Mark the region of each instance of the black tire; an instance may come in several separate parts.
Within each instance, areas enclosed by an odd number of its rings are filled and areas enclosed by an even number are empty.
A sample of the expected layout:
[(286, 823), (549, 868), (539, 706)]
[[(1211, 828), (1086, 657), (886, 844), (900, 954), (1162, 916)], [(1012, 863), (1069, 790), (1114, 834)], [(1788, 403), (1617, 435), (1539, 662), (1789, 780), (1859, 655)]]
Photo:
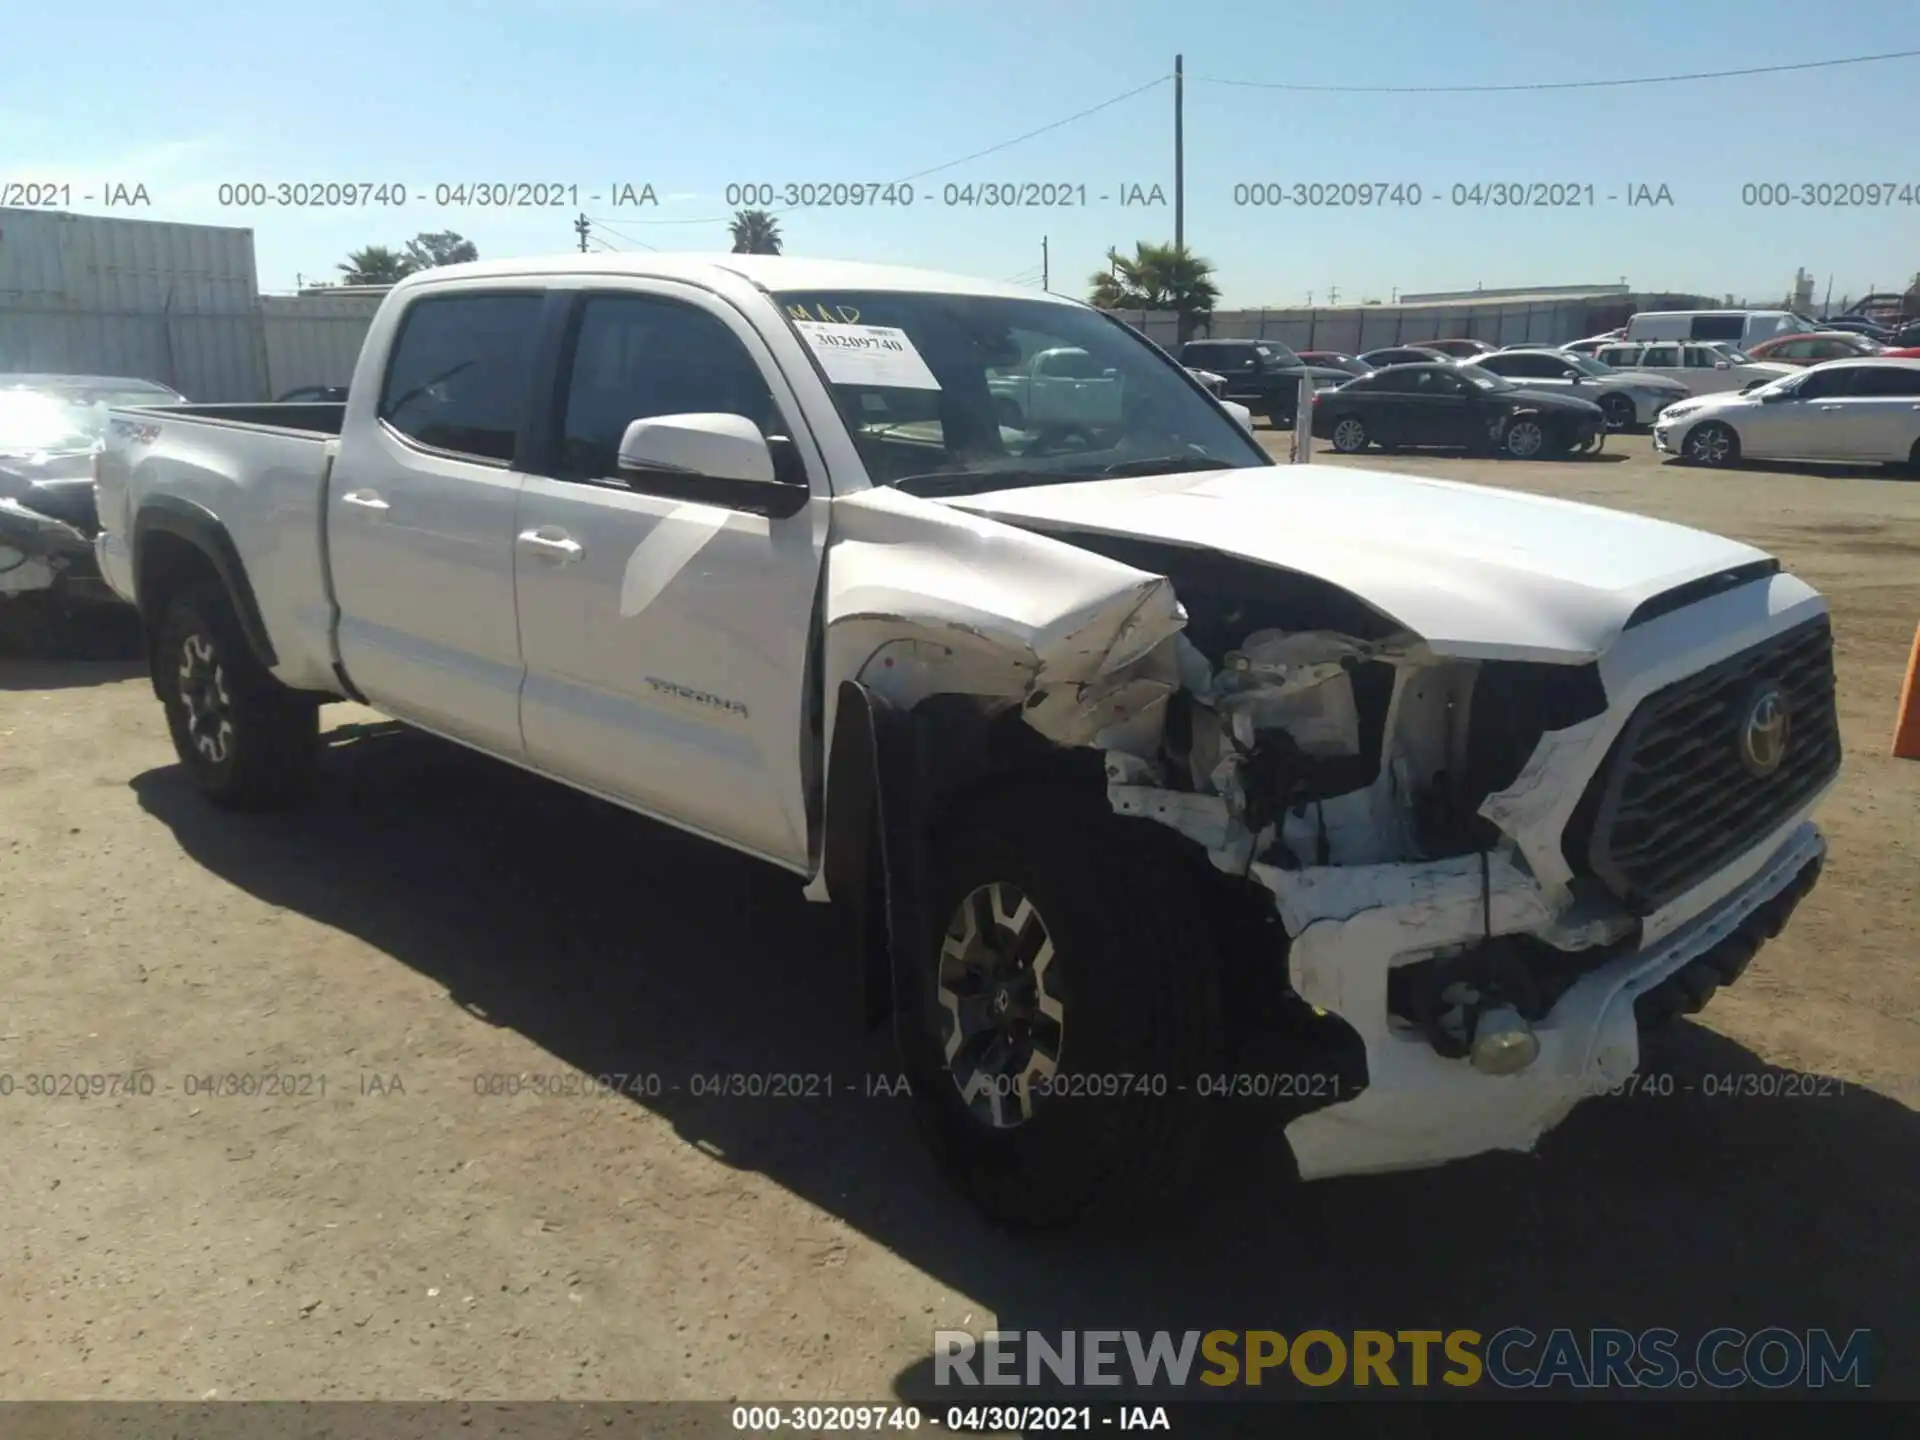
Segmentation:
[(1025, 412), (1017, 402), (1008, 397), (1002, 396), (995, 399), (996, 418), (999, 424), (1005, 428), (1018, 429), (1025, 428)]
[(1713, 468), (1726, 468), (1736, 464), (1740, 457), (1740, 446), (1737, 434), (1727, 425), (1718, 421), (1708, 421), (1696, 426), (1688, 432), (1681, 443), (1681, 458), (1685, 463)]
[(1266, 408), (1266, 417), (1270, 426), (1279, 429), (1287, 429), (1292, 427), (1296, 419), (1297, 401), (1274, 398), (1269, 401)]
[[(932, 844), (927, 932), (907, 963), (901, 997), (904, 1059), (925, 1131), (941, 1167), (991, 1220), (1018, 1229), (1066, 1224), (1091, 1210), (1153, 1211), (1184, 1191), (1211, 1132), (1194, 1077), (1214, 1071), (1223, 1056), (1218, 970), (1209, 927), (1192, 882), (1168, 846), (1173, 837), (1150, 822), (1119, 818), (1053, 785), (999, 786), (970, 800), (941, 827)], [(993, 1015), (992, 991), (957, 984), (966, 967), (948, 947), (962, 944), (966, 901), (984, 889), (1020, 916), (1029, 900), (1052, 953), (1040, 962), (1031, 922), (1024, 931), (1030, 995), (1046, 992), (1059, 1026), (1029, 1003), (1033, 1034), (1052, 1046), (1058, 1061), (1053, 1093), (1034, 1094), (1027, 1119), (998, 1129), (984, 1112), (995, 1108), (990, 1095), (969, 1106), (946, 1048), (959, 1014), (941, 1006), (943, 963), (955, 990), (973, 996), (972, 1014)], [(1088, 1095), (1125, 1075), (1132, 1093)], [(1010, 1098), (998, 1108), (1009, 1119), (1021, 1108)], [(1004, 947), (1018, 962), (1018, 944)]]
[(1616, 393), (1604, 396), (1600, 403), (1609, 430), (1625, 432), (1634, 429), (1638, 423), (1636, 404), (1630, 396)]
[(1358, 454), (1364, 452), (1373, 441), (1361, 417), (1349, 413), (1332, 417), (1329, 426), (1329, 437), (1336, 451), (1345, 454)]
[(171, 598), (155, 637), (154, 671), (177, 756), (195, 788), (218, 807), (237, 810), (282, 809), (298, 800), (313, 782), (319, 755), (318, 704), (286, 690), (260, 664), (245, 639), (230, 601), (220, 589), (195, 587)]

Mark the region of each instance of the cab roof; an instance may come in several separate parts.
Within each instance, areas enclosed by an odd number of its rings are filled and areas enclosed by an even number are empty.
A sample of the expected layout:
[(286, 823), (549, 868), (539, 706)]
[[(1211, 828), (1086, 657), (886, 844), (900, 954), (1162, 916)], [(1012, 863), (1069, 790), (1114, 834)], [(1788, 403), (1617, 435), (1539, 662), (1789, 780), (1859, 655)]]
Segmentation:
[(437, 267), (411, 275), (394, 285), (399, 292), (460, 280), (595, 275), (680, 280), (713, 289), (740, 279), (767, 291), (879, 291), (962, 294), (1079, 305), (1077, 300), (1016, 285), (908, 267), (797, 257), (719, 253), (597, 253), (561, 252), (553, 255), (473, 262)]

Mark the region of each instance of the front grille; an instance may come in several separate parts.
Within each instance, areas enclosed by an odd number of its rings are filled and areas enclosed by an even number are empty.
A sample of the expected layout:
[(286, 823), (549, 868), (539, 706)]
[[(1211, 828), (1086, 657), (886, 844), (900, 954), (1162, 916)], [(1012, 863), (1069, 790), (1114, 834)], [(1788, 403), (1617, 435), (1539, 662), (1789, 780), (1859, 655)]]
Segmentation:
[[(1665, 688), (1642, 702), (1616, 741), (1569, 826), (1562, 844), (1575, 873), (1595, 876), (1636, 914), (1648, 915), (1736, 857), (1804, 806), (1838, 770), (1841, 757), (1829, 621), (1824, 615)], [(1784, 757), (1770, 774), (1757, 774), (1743, 754), (1742, 737), (1758, 703), (1776, 691), (1788, 715)]]

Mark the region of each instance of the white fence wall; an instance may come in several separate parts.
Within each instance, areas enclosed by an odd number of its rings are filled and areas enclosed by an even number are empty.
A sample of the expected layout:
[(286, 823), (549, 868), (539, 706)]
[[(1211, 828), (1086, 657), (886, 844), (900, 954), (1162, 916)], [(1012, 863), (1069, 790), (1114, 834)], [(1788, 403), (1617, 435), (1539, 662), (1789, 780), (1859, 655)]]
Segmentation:
[(0, 370), (118, 374), (168, 383), (195, 400), (247, 400), (265, 397), (267, 372), (250, 230), (174, 224), (0, 207)]
[(261, 304), (268, 372), (273, 396), (304, 386), (343, 386), (349, 384), (363, 342), (383, 294), (343, 296), (308, 295), (261, 297)]
[(1556, 345), (1587, 336), (1596, 307), (1588, 300), (1556, 300), (1437, 304), (1424, 306), (1382, 306), (1215, 311), (1205, 332), (1210, 338), (1264, 338), (1279, 341), (1296, 350), (1329, 350), (1355, 353), (1391, 345), (1410, 344), (1446, 337), (1475, 338), (1497, 345), (1525, 342)]

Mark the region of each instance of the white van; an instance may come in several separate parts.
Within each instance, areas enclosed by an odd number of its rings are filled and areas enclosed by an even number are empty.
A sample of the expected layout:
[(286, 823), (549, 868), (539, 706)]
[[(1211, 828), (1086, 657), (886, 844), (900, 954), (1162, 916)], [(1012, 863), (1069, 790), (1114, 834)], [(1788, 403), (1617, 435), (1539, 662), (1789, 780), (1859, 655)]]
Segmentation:
[(1720, 310), (1698, 311), (1638, 312), (1630, 318), (1625, 337), (1626, 341), (1726, 341), (1743, 350), (1778, 335), (1808, 331), (1808, 325), (1790, 312), (1782, 310)]

